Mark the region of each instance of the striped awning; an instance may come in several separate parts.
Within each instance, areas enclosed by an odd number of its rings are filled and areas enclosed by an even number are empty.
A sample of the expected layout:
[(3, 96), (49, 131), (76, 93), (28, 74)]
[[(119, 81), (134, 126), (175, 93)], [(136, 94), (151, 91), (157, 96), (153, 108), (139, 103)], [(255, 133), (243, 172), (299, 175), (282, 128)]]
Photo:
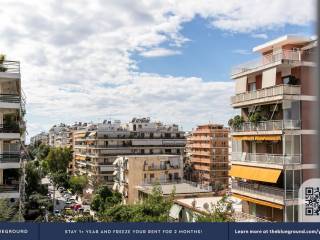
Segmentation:
[(279, 209), (283, 209), (284, 207), (284, 206), (279, 204), (266, 201), (253, 198), (245, 196), (238, 194), (232, 193), (232, 196), (240, 199), (246, 201), (251, 202), (256, 204), (270, 207)]
[(256, 136), (246, 135), (242, 135), (240, 136), (232, 136), (233, 140), (239, 141), (243, 140), (241, 141), (281, 141), (281, 135), (262, 135)]
[(281, 170), (277, 169), (266, 168), (252, 167), (243, 166), (237, 165), (232, 165), (230, 170), (229, 173), (230, 176), (240, 178), (257, 181), (267, 182), (272, 183), (276, 183), (281, 173)]

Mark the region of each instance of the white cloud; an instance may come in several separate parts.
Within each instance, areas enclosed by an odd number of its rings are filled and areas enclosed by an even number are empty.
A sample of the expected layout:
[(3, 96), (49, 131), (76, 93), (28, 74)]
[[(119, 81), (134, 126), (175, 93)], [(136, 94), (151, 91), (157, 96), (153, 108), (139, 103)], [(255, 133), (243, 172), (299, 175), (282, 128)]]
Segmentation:
[(142, 56), (150, 58), (155, 57), (161, 57), (177, 55), (181, 54), (181, 51), (174, 50), (162, 48), (153, 48), (155, 49), (148, 50), (140, 53)]
[[(136, 63), (132, 57), (133, 53), (150, 56), (178, 53), (188, 39), (181, 34), (182, 24), (191, 20), (197, 15), (207, 19), (211, 26), (231, 32), (246, 32), (253, 33), (267, 29), (281, 27), (287, 24), (305, 25), (316, 19), (312, 12), (315, 8), (315, 0), (305, 0), (302, 8), (300, 0), (248, 0), (240, 1), (236, 0), (220, 1), (169, 0), (165, 1), (153, 0), (124, 0), (120, 1), (86, 0), (69, 1), (57, 0), (30, 1), (16, 0), (1, 0), (1, 8), (0, 51), (5, 53), (9, 59), (17, 59), (21, 61), (22, 81), (27, 97), (27, 105), (30, 136), (51, 124), (61, 122), (86, 121), (106, 118), (110, 116), (126, 120), (136, 115), (149, 116), (161, 120), (176, 122), (190, 128), (196, 124), (210, 120), (224, 123), (233, 114), (228, 99), (233, 93), (232, 82), (207, 82), (199, 78), (173, 77), (140, 72)], [(162, 49), (163, 43), (176, 50)]]
[(253, 38), (266, 39), (268, 39), (268, 35), (263, 33), (255, 33), (251, 35)]

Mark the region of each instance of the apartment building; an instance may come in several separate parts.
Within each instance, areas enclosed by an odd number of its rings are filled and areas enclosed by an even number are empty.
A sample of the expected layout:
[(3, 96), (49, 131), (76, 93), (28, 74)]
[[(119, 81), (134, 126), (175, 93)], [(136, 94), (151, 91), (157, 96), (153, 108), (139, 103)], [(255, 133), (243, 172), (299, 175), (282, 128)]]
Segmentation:
[(88, 176), (89, 180), (89, 184), (88, 193), (93, 190), (93, 186), (100, 184), (107, 184), (111, 189), (113, 186), (113, 174), (114, 170), (113, 163), (118, 156), (131, 155), (142, 155), (165, 154), (182, 155), (185, 145), (184, 132), (179, 129), (178, 125), (172, 124), (164, 124), (160, 122), (153, 122), (148, 118), (135, 118), (126, 124), (119, 121), (105, 121), (101, 123), (89, 125), (86, 129), (75, 131), (73, 136), (74, 140), (74, 158), (75, 174), (84, 174)]
[(121, 156), (116, 159), (113, 164), (114, 168), (114, 181), (113, 190), (120, 192), (123, 196), (124, 203), (133, 203), (139, 200), (137, 186), (145, 184), (165, 183), (172, 182), (180, 182), (183, 177), (183, 160), (181, 155), (131, 155), (127, 156)]
[(45, 132), (42, 132), (30, 138), (30, 144), (34, 146), (34, 145), (38, 144), (42, 144), (47, 145), (49, 144), (49, 134)]
[(188, 146), (186, 147), (190, 149), (190, 162), (193, 170), (192, 175), (193, 181), (197, 182), (204, 185), (211, 186), (213, 191), (219, 191), (228, 188), (228, 164), (229, 160), (228, 153), (228, 141), (229, 129), (220, 124), (206, 124), (204, 125), (199, 125), (191, 134), (188, 139)]
[(73, 141), (72, 134), (72, 127), (63, 123), (58, 124), (60, 125), (54, 125), (49, 131), (49, 145), (53, 147), (72, 147), (72, 139)]
[(25, 99), (21, 87), (20, 63), (16, 61), (8, 61), (0, 56), (0, 133), (0, 199), (11, 199), (11, 201), (17, 201), (22, 195), (21, 181), (20, 174), (22, 166), (21, 155), (21, 147), (24, 142), (25, 136), (25, 123), (23, 119), (25, 112)]
[(232, 179), (232, 195), (242, 200), (242, 212), (270, 221), (281, 221), (290, 222), (298, 220), (298, 191), (301, 184), (316, 175), (315, 154), (316, 131), (314, 119), (317, 106), (315, 88), (316, 77), (314, 73), (316, 64), (314, 59), (317, 42), (305, 37), (287, 35), (253, 48), (253, 51), (261, 55), (259, 59), (235, 67), (232, 71), (231, 76), (235, 81), (236, 94), (231, 99), (232, 107), (240, 110), (240, 114), (228, 122), (232, 128), (232, 165), (229, 173)]

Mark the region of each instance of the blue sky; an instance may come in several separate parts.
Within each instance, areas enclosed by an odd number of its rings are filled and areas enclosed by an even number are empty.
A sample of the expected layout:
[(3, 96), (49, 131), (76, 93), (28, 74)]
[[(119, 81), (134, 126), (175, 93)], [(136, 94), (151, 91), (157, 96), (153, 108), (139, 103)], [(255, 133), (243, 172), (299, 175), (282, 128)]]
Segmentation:
[(76, 121), (87, 122), (91, 121), (95, 122), (107, 119), (118, 119), (125, 122), (135, 117), (149, 117), (153, 120), (179, 124), (186, 130), (190, 130), (197, 125), (209, 122), (226, 123), (235, 113), (230, 104), (230, 98), (234, 93), (234, 84), (229, 78), (230, 69), (234, 65), (257, 57), (249, 51), (255, 46), (285, 34), (299, 34), (314, 35), (313, 28), (316, 20), (315, 7), (316, 0), (304, 0), (301, 8), (301, 0), (230, 0), (226, 1), (214, 0), (149, 0), (145, 1), (137, 0), (79, 0), (75, 1), (53, 0), (1, 0), (0, 52), (6, 54), (8, 60), (18, 60), (21, 64), (22, 86), (27, 98), (27, 129), (29, 137), (41, 131), (46, 131), (53, 125), (62, 122), (70, 124)]
[[(275, 29), (258, 32), (260, 34), (265, 34), (268, 38), (259, 38), (252, 36), (252, 33), (233, 33), (224, 31), (210, 26), (208, 20), (200, 17), (196, 17), (190, 22), (183, 24), (182, 35), (186, 37), (190, 40), (181, 48), (181, 54), (164, 57), (149, 58), (135, 54), (133, 58), (137, 61), (139, 70), (143, 72), (150, 72), (165, 75), (192, 77), (200, 77), (205, 81), (231, 81), (229, 75), (231, 67), (237, 64), (257, 58), (259, 55), (252, 52), (253, 47), (264, 43), (275, 38), (288, 34), (295, 34), (309, 36), (315, 35), (314, 23), (306, 26), (286, 25)], [(168, 43), (162, 46), (168, 48)]]

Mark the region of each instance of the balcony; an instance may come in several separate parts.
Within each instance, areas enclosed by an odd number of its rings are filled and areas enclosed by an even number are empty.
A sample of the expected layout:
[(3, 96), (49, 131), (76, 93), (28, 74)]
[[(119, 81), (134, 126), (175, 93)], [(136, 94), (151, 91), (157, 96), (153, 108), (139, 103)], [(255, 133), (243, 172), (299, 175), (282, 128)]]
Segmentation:
[(273, 202), (280, 204), (284, 204), (285, 194), (285, 193), (284, 189), (257, 184), (238, 181), (232, 181), (232, 192), (237, 194), (244, 195), (254, 198), (258, 198), (262, 200)]
[[(232, 135), (240, 135), (246, 132), (254, 134), (254, 133), (259, 134), (261, 134), (261, 132), (272, 131), (292, 130), (301, 129), (301, 121), (299, 120), (273, 120), (271, 121), (261, 121), (256, 123), (250, 122), (245, 122), (243, 123), (238, 127), (232, 129)], [(275, 133), (270, 133), (273, 134)]]
[(301, 51), (283, 50), (269, 54), (265, 55), (264, 55), (257, 59), (238, 65), (232, 68), (231, 72), (231, 76), (234, 78), (238, 77), (244, 74), (247, 74), (253, 71), (258, 71), (270, 66), (285, 63), (297, 63), (301, 61)]
[(20, 96), (17, 94), (0, 94), (0, 107), (2, 108), (9, 109), (13, 108), (14, 109), (20, 109), (21, 105), (21, 103), (20, 105), (21, 100)]
[(16, 61), (12, 61), (4, 60), (5, 61), (0, 61), (0, 78), (3, 79), (19, 79), (20, 77), (20, 62)]
[(144, 171), (163, 171), (172, 170), (176, 170), (181, 168), (180, 165), (168, 165), (170, 166), (166, 165), (145, 165), (144, 167)]
[(301, 163), (301, 155), (288, 155), (278, 154), (256, 153), (252, 153), (238, 152), (240, 153), (235, 152), (233, 153), (232, 154), (232, 162), (236, 162), (238, 164), (258, 166), (259, 165), (266, 165), (266, 167), (272, 167), (269, 165), (277, 165), (276, 168), (282, 168), (286, 165), (299, 164)]
[(0, 185), (0, 199), (9, 198), (18, 198), (20, 197), (19, 190), (19, 186), (20, 185), (16, 184), (8, 185)]
[(290, 85), (285, 84), (281, 85), (276, 85), (271, 87), (260, 89), (255, 91), (251, 91), (243, 93), (241, 93), (231, 97), (231, 103), (233, 108), (256, 104), (268, 102), (273, 102), (285, 99), (285, 95), (300, 95), (301, 93), (301, 86), (297, 85)]

